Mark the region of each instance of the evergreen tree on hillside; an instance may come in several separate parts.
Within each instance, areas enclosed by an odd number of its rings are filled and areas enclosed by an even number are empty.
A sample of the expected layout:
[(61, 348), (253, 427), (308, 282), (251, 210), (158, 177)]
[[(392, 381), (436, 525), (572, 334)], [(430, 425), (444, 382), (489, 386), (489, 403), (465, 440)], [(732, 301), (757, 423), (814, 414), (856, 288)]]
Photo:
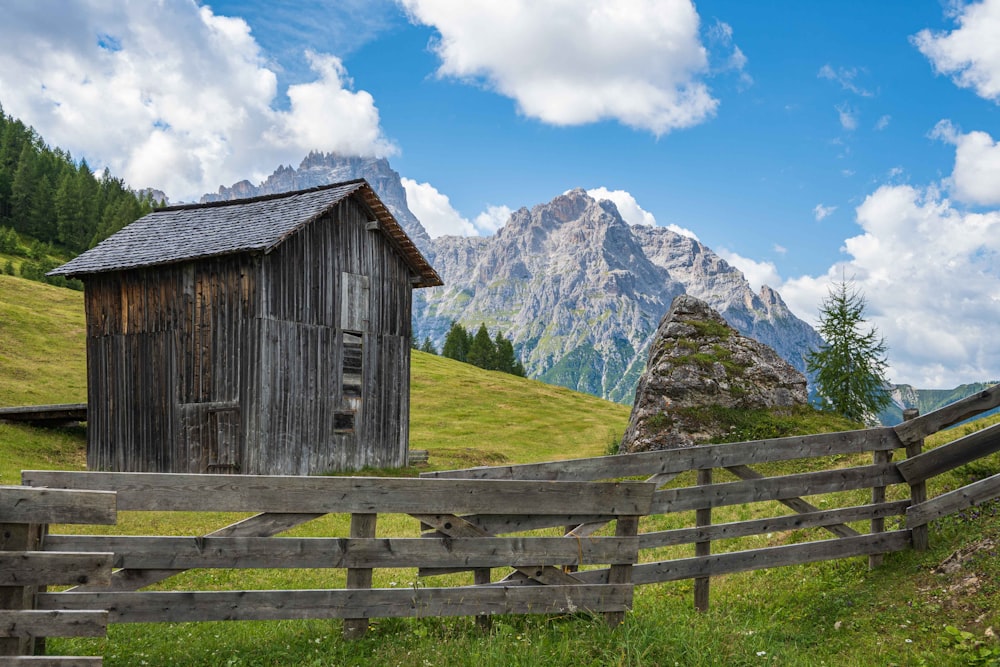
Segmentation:
[(857, 422), (873, 423), (878, 413), (890, 404), (891, 400), (885, 375), (887, 366), (885, 341), (874, 326), (865, 331), (863, 314), (866, 306), (865, 297), (852, 285), (845, 281), (834, 285), (821, 306), (819, 332), (825, 342), (821, 348), (807, 356), (807, 370), (815, 375), (817, 390), (825, 407)]
[(447, 334), (442, 349), (442, 356), (464, 362), (466, 361), (471, 341), (468, 332), (460, 325), (454, 320)]
[(524, 377), (524, 369), (515, 355), (512, 342), (498, 331), (494, 341), (496, 351), (495, 364), (496, 370), (507, 373)]
[(49, 148), (33, 129), (5, 114), (0, 105), (0, 226), (12, 228), (21, 234), (41, 242), (61, 244), (60, 254), (79, 254), (153, 209), (153, 202), (148, 194), (139, 195), (105, 171), (100, 180), (95, 176), (84, 159), (77, 164), (69, 153), (59, 148)]
[(467, 357), (467, 362), (478, 367), (489, 370), (496, 370), (496, 347), (484, 323), (480, 327), (471, 341)]
[(429, 337), (426, 337), (420, 347), (420, 351), (427, 353), (437, 355), (438, 353)]

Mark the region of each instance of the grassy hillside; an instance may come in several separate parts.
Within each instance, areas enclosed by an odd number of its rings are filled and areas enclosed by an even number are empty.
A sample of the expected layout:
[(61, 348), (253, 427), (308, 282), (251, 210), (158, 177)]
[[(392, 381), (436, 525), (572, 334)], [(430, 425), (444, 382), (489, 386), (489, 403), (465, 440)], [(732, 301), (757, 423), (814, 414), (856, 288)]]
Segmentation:
[[(887, 556), (883, 567), (870, 572), (865, 557), (713, 578), (710, 610), (703, 614), (693, 611), (691, 581), (651, 586), (637, 590), (634, 609), (620, 628), (608, 629), (602, 619), (578, 616), (497, 618), (490, 633), (479, 633), (471, 619), (376, 619), (367, 638), (350, 644), (341, 640), (338, 621), (112, 625), (108, 639), (49, 640), (53, 654), (104, 654), (106, 665), (444, 665), (449, 666), (578, 665), (998, 665), (1000, 653), (994, 630), (1000, 631), (1000, 519), (996, 502), (931, 525), (931, 549), (924, 553), (903, 552)], [(476, 368), (418, 352), (413, 357), (411, 446), (430, 451), (432, 468), (523, 462), (601, 454), (625, 427), (629, 408), (560, 388)], [(84, 400), (82, 294), (0, 275), (0, 405)], [(0, 483), (14, 483), (21, 468), (82, 469), (84, 442), (82, 430), (53, 431), (0, 424)], [(301, 570), (243, 572), (222, 570), (189, 572), (170, 585), (181, 587), (277, 588), (282, 586), (317, 587), (341, 585), (343, 575)], [(195, 524), (191, 515), (125, 512), (118, 529), (138, 533), (160, 531), (195, 534), (218, 526)], [(1000, 454), (934, 481), (934, 495), (1000, 471)], [(331, 517), (296, 528), (297, 536), (346, 534), (346, 519)], [(419, 585), (410, 573), (376, 569), (376, 586)], [(927, 446), (936, 446), (999, 419), (992, 417), (933, 438)], [(795, 531), (761, 537), (779, 545), (797, 540)], [(716, 522), (736, 520), (737, 507), (712, 514)], [(397, 529), (390, 516), (381, 529)]]
[[(411, 448), (430, 450), (429, 470), (600, 455), (624, 432), (630, 408), (584, 394), (503, 373), (489, 372), (445, 358), (414, 351), (412, 359)], [(86, 402), (83, 293), (0, 274), (0, 405)], [(25, 467), (57, 467), (62, 460), (83, 467), (84, 434), (78, 429), (48, 431), (0, 423), (0, 482), (14, 483)], [(48, 452), (42, 460), (31, 462), (42, 451)], [(400, 471), (381, 471), (393, 475)]]

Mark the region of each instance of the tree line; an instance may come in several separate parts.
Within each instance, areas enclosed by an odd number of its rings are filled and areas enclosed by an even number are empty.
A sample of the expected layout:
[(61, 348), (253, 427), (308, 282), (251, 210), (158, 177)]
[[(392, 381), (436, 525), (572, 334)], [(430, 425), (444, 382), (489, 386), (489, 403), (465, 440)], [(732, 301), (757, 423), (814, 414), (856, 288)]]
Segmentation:
[[(58, 249), (60, 255), (74, 256), (90, 248), (128, 224), (151, 211), (156, 203), (149, 194), (138, 194), (126, 185), (123, 179), (113, 177), (107, 169), (99, 176), (93, 174), (85, 159), (77, 163), (67, 150), (49, 147), (33, 128), (6, 114), (0, 105), (0, 238), (4, 253), (27, 258), (21, 265), (22, 276), (36, 279), (62, 262), (49, 256)], [(6, 273), (13, 272), (13, 263), (8, 261), (3, 268)]]
[[(522, 377), (526, 376), (524, 367), (515, 354), (511, 340), (498, 331), (493, 338), (483, 323), (474, 334), (453, 320), (445, 339), (440, 355), (476, 366), (488, 370), (494, 370)], [(418, 348), (422, 351), (437, 355), (438, 353), (428, 336)]]

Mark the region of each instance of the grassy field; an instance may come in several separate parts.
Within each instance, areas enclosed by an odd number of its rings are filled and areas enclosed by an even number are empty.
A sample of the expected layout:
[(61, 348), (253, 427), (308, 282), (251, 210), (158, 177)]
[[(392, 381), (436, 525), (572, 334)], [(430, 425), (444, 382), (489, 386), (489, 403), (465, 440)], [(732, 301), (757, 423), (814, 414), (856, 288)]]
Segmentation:
[[(1000, 630), (1000, 525), (998, 502), (932, 524), (930, 551), (892, 554), (875, 572), (860, 558), (713, 578), (710, 610), (706, 614), (693, 611), (691, 582), (647, 586), (637, 591), (635, 605), (622, 626), (609, 630), (601, 619), (584, 616), (496, 618), (489, 633), (480, 632), (471, 619), (374, 619), (366, 639), (343, 642), (337, 621), (203, 623), (111, 626), (107, 639), (49, 640), (53, 654), (104, 654), (105, 665), (574, 665), (1000, 665), (994, 629)], [(411, 446), (430, 451), (430, 466), (393, 473), (413, 475), (423, 470), (601, 455), (625, 428), (628, 408), (524, 379), (484, 371), (419, 352), (413, 356)], [(82, 294), (0, 275), (0, 405), (85, 401)], [(52, 431), (0, 424), (0, 482), (15, 484), (24, 468), (83, 469), (85, 441), (82, 429)], [(289, 570), (252, 572), (194, 571), (163, 583), (161, 587), (218, 589), (341, 586), (343, 572)], [(234, 519), (234, 515), (123, 513), (117, 530), (131, 533), (200, 534)], [(935, 480), (934, 494), (1000, 471), (1000, 457), (995, 456)], [(334, 516), (300, 526), (295, 535), (346, 535), (346, 517)], [(377, 570), (375, 586), (421, 586), (411, 571)], [(392, 516), (380, 520), (379, 534), (416, 534), (415, 521)], [(983, 425), (963, 425), (928, 442), (932, 447)], [(801, 539), (795, 532), (761, 536), (766, 543), (779, 544)], [(737, 507), (713, 515), (716, 522), (745, 518)]]

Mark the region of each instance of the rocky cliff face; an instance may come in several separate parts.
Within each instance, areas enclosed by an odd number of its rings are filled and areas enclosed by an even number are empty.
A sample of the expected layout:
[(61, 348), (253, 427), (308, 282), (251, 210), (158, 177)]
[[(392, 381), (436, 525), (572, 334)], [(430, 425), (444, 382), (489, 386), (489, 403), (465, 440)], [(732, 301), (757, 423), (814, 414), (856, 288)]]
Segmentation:
[(819, 335), (789, 311), (777, 293), (766, 287), (755, 295), (740, 272), (699, 242), (666, 229), (627, 225), (612, 202), (594, 200), (582, 190), (573, 190), (542, 205), (517, 210), (493, 238), (430, 237), (408, 207), (399, 175), (382, 159), (310, 153), (297, 168), (281, 166), (259, 186), (243, 181), (201, 199), (208, 202), (270, 194), (365, 177), (444, 280), (445, 286), (414, 292), (414, 332), (419, 341), (429, 336), (439, 350), (452, 320), (474, 329), (481, 323), (510, 337), (530, 377), (631, 404), (653, 331), (676, 295), (687, 293), (705, 301), (741, 333), (767, 343), (797, 368), (804, 369), (803, 353), (819, 344)]
[(627, 225), (611, 202), (594, 200), (582, 190), (573, 190), (545, 204), (517, 211), (495, 237), (480, 239), (445, 237), (434, 239), (435, 264), (446, 286), (419, 292), (415, 304), (416, 326), (420, 337), (429, 336), (440, 344), (452, 318), (472, 327), (482, 322), (509, 333), (530, 376), (618, 401), (631, 403), (652, 333), (675, 296), (688, 293), (705, 301), (739, 331), (774, 348), (795, 367), (804, 370), (804, 354), (821, 342), (814, 330), (791, 313), (776, 292), (766, 286), (756, 295), (741, 273), (701, 243), (666, 229)]
[(703, 301), (689, 295), (681, 295), (676, 298), (660, 323), (650, 345), (646, 368), (639, 381), (629, 424), (620, 447), (621, 453), (627, 453), (690, 446), (710, 441), (726, 434), (718, 431), (718, 421), (711, 418), (710, 408), (761, 409), (786, 408), (807, 403), (806, 378), (768, 346), (741, 335)]

